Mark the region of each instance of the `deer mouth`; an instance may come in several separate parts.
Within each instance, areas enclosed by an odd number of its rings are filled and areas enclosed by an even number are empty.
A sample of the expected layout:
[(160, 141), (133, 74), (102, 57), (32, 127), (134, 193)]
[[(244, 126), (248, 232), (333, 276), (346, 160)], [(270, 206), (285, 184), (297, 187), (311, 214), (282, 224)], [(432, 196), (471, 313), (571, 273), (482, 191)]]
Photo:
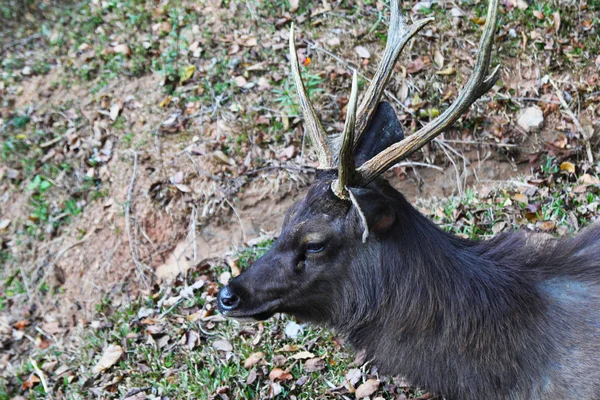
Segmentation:
[[(255, 321), (265, 320), (271, 317), (275, 312), (280, 303), (279, 299), (263, 302), (248, 301), (248, 299), (244, 299), (235, 293), (231, 288), (226, 286), (219, 293), (217, 303), (219, 310), (224, 316), (242, 320), (257, 320)], [(259, 304), (255, 306), (251, 303)]]
[(223, 315), (227, 317), (236, 319), (242, 321), (264, 321), (272, 316), (277, 312), (272, 309), (268, 309), (264, 310), (220, 310)]

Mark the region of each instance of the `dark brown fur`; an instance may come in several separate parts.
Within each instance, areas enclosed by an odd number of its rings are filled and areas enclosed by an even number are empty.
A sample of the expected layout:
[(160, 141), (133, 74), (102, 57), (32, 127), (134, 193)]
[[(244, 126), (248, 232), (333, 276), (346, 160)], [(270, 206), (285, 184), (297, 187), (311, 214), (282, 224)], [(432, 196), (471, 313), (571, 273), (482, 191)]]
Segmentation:
[[(401, 374), (415, 384), (454, 399), (600, 399), (600, 229), (596, 225), (574, 237), (557, 240), (532, 234), (508, 233), (487, 241), (464, 240), (441, 231), (383, 180), (356, 192), (370, 223), (393, 212), (394, 222), (385, 232), (372, 232), (363, 245), (361, 223), (354, 207), (336, 198), (328, 188), (334, 174), (321, 174), (304, 199), (290, 209), (280, 237), (269, 252), (247, 271), (231, 281), (229, 289), (242, 299), (238, 307), (227, 315), (265, 318), (276, 312), (284, 312), (333, 328), (346, 335), (355, 348), (364, 349), (383, 374)], [(315, 232), (327, 243), (317, 258), (306, 256), (304, 239)], [(304, 262), (303, 271), (295, 270), (299, 262)]]

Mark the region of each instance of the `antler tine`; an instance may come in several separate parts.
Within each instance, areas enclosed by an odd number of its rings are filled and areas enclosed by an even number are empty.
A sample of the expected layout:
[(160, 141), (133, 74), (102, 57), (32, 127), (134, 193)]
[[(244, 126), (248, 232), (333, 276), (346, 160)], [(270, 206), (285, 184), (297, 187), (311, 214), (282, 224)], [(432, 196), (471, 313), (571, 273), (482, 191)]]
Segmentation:
[(474, 69), (467, 83), (455, 101), (444, 113), (412, 135), (382, 151), (357, 169), (357, 180), (364, 186), (383, 173), (394, 164), (408, 156), (432, 140), (443, 131), (452, 125), (466, 110), (473, 102), (494, 86), (499, 76), (499, 66), (486, 78), (487, 70), (489, 66), (494, 35), (496, 24), (498, 0), (490, 0), (486, 23), (484, 28)]
[(319, 168), (324, 169), (328, 169), (334, 167), (332, 153), (326, 141), (326, 135), (313, 107), (309, 100), (301, 77), (295, 44), (294, 26), (292, 22), (290, 30), (289, 45), (292, 74), (297, 91), (300, 104), (304, 118), (305, 128), (308, 132), (314, 146), (316, 146)]
[(342, 136), (342, 144), (339, 155), (338, 171), (338, 178), (332, 184), (332, 189), (336, 196), (342, 199), (349, 199), (347, 187), (350, 179), (354, 172), (354, 151), (353, 147), (354, 139), (356, 114), (356, 110), (358, 99), (358, 79), (356, 70), (354, 70), (352, 84), (351, 94), (348, 105), (344, 129)]
[(433, 20), (433, 18), (426, 18), (418, 21), (409, 27), (406, 22), (402, 14), (399, 0), (392, 0), (390, 3), (391, 13), (386, 45), (381, 62), (369, 86), (359, 107), (356, 126), (356, 135), (354, 139), (354, 146), (356, 146), (362, 134), (365, 130), (382, 96), (383, 92), (401, 52), (409, 40), (414, 36), (427, 24)]

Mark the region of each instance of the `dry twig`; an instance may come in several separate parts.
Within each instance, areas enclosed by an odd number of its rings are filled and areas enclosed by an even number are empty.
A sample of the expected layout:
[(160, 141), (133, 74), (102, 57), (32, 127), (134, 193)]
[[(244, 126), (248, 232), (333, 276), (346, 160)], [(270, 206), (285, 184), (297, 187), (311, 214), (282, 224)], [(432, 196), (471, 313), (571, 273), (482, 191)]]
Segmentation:
[(550, 79), (550, 82), (554, 88), (562, 106), (564, 110), (571, 119), (577, 128), (579, 132), (584, 139), (586, 143), (586, 150), (589, 162), (592, 163), (594, 162), (592, 153), (591, 146), (588, 135), (581, 124), (579, 120), (574, 113), (570, 108), (563, 96), (561, 91), (554, 80)]
[(137, 257), (136, 252), (135, 246), (133, 240), (131, 230), (131, 226), (130, 215), (132, 211), (132, 206), (133, 190), (137, 168), (137, 161), (138, 159), (137, 152), (133, 151), (134, 163), (133, 170), (127, 195), (127, 200), (125, 210), (125, 218), (126, 228), (132, 259), (137, 268), (138, 272), (141, 276), (147, 286), (148, 284), (147, 279), (143, 271), (146, 270), (152, 274), (155, 274), (150, 267), (140, 262)]

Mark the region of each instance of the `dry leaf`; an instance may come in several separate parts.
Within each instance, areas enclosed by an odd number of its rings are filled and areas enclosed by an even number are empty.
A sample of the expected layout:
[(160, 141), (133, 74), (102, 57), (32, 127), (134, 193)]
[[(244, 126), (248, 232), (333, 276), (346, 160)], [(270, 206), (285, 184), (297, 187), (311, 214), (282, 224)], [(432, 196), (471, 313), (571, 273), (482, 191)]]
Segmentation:
[(516, 7), (522, 10), (526, 10), (529, 6), (529, 5), (526, 0), (512, 0), (512, 1)]
[(502, 221), (495, 223), (492, 227), (492, 231), (495, 235), (503, 231), (506, 226), (506, 222)]
[(118, 362), (122, 355), (123, 355), (124, 351), (121, 346), (115, 345), (109, 345), (104, 351), (99, 361), (93, 368), (94, 373), (99, 373), (104, 371), (112, 366)]
[(285, 329), (285, 333), (286, 337), (293, 339), (296, 339), (301, 334), (303, 330), (302, 326), (297, 323), (294, 321), (289, 321), (286, 325)]
[(193, 65), (186, 65), (181, 72), (180, 81), (182, 83), (187, 81), (193, 77), (195, 70), (195, 66)]
[(242, 39), (243, 41), (242, 45), (248, 47), (253, 47), (257, 45), (257, 39), (258, 38), (252, 36)]
[(238, 261), (237, 259), (233, 259), (230, 257), (226, 257), (226, 262), (229, 266), (231, 270), (231, 276), (234, 277), (240, 275), (241, 271), (238, 265)]
[(119, 53), (128, 56), (130, 56), (132, 53), (131, 49), (125, 44), (119, 44), (113, 48), (113, 50), (115, 53)]
[(17, 322), (16, 321), (15, 325), (14, 325), (16, 329), (21, 330), (30, 325), (30, 322), (27, 320), (21, 320)]
[(561, 23), (560, 13), (557, 11), (552, 14), (554, 23), (554, 31), (557, 33), (559, 31)]
[(534, 10), (532, 13), (537, 19), (542, 20), (544, 19), (544, 14), (538, 10)]
[(233, 351), (233, 347), (231, 343), (227, 340), (222, 339), (224, 340), (217, 340), (212, 343), (212, 346), (216, 349), (222, 351)]
[(550, 221), (546, 221), (539, 223), (538, 222), (538, 226), (541, 230), (545, 231), (549, 231), (553, 230), (556, 226), (556, 223), (553, 221), (548, 220)]
[(250, 385), (256, 381), (257, 375), (256, 371), (255, 370), (251, 370), (248, 375), (246, 382), (247, 385)]
[(356, 368), (352, 369), (351, 369), (346, 373), (345, 378), (349, 383), (351, 387), (354, 387), (358, 382), (362, 376), (360, 369)]
[(434, 61), (437, 67), (441, 69), (444, 65), (444, 57), (440, 51), (436, 49), (435, 53), (434, 54)]
[(278, 396), (282, 392), (282, 388), (280, 384), (278, 383), (272, 383), (269, 388), (269, 398), (273, 398)]
[(192, 192), (192, 189), (188, 186), (184, 184), (175, 184), (175, 187), (180, 191), (184, 193), (187, 193)]
[(314, 358), (307, 360), (304, 364), (304, 371), (307, 372), (314, 372), (319, 371), (325, 368), (325, 362), (323, 359), (319, 358)]
[(289, 0), (290, 8), (290, 12), (296, 12), (298, 10), (299, 4), (299, 0)]
[(421, 57), (418, 57), (418, 58), (408, 63), (406, 70), (408, 74), (412, 74), (416, 73), (420, 71), (425, 67), (425, 63)]
[(517, 193), (512, 197), (513, 199), (514, 200), (518, 202), (527, 204), (529, 201), (528, 197), (525, 195), (521, 193)]
[(22, 385), (22, 390), (27, 390), (32, 388), (36, 384), (40, 382), (40, 379), (34, 374), (32, 374), (27, 381), (23, 382)]
[(376, 379), (369, 379), (358, 387), (355, 393), (356, 398), (359, 399), (369, 396), (375, 392), (379, 386), (380, 381)]
[(370, 54), (370, 53), (365, 47), (361, 46), (356, 46), (355, 49), (356, 52), (359, 56), (360, 57), (364, 59), (369, 59), (371, 55)]
[(274, 368), (269, 374), (269, 379), (272, 381), (278, 380), (281, 381), (285, 381), (289, 380), (293, 378), (292, 374), (280, 368)]
[(584, 193), (587, 191), (588, 185), (578, 185), (573, 188), (573, 193), (579, 193), (577, 194)]
[(286, 357), (280, 354), (276, 355), (274, 355), (271, 360), (272, 364), (276, 367), (280, 367), (284, 366), (287, 360)]
[(159, 25), (159, 29), (163, 32), (165, 33), (169, 33), (172, 29), (172, 26), (170, 22), (166, 21), (164, 21)]
[(569, 173), (575, 173), (575, 166), (573, 163), (569, 162), (562, 162), (560, 166), (560, 170), (565, 171), (566, 171)]
[(341, 43), (341, 41), (339, 37), (335, 37), (328, 39), (326, 42), (328, 46), (332, 47), (336, 47), (340, 45)]
[(111, 120), (114, 121), (118, 118), (120, 112), (122, 107), (122, 104), (119, 102), (115, 102), (111, 107), (109, 115)]
[(587, 174), (585, 174), (580, 177), (580, 179), (581, 183), (587, 185), (600, 185), (600, 179), (594, 176)]
[(235, 78), (234, 76), (234, 81), (237, 87), (243, 87), (248, 83), (246, 79), (242, 76), (236, 76)]
[(298, 350), (298, 346), (294, 345), (285, 344), (281, 349), (277, 350), (279, 352), (292, 352)]
[(460, 9), (456, 7), (453, 7), (450, 11), (450, 13), (453, 17), (458, 18), (462, 17), (466, 15), (465, 12)]
[(225, 155), (222, 151), (218, 150), (213, 152), (211, 154), (215, 160), (216, 161), (233, 166), (235, 165), (235, 161), (226, 155)]
[(163, 108), (167, 106), (171, 101), (172, 100), (172, 96), (167, 96), (164, 100), (159, 103), (159, 106)]
[(401, 102), (403, 102), (408, 98), (409, 92), (409, 86), (403, 79), (400, 87), (397, 93), (397, 97), (399, 98)]
[(310, 352), (306, 351), (302, 351), (300, 352), (295, 354), (290, 357), (292, 359), (298, 360), (302, 359), (306, 359), (313, 358), (314, 356), (314, 354)]
[(442, 70), (436, 72), (437, 75), (441, 75), (445, 76), (454, 74), (456, 72), (454, 68), (450, 66)]
[(265, 355), (263, 352), (256, 352), (252, 354), (245, 360), (244, 364), (244, 368), (248, 369), (251, 368), (256, 365), (259, 361), (263, 359)]
[(5, 229), (10, 225), (11, 221), (12, 220), (6, 219), (2, 219), (4, 220), (0, 220), (0, 230), (4, 230)]

